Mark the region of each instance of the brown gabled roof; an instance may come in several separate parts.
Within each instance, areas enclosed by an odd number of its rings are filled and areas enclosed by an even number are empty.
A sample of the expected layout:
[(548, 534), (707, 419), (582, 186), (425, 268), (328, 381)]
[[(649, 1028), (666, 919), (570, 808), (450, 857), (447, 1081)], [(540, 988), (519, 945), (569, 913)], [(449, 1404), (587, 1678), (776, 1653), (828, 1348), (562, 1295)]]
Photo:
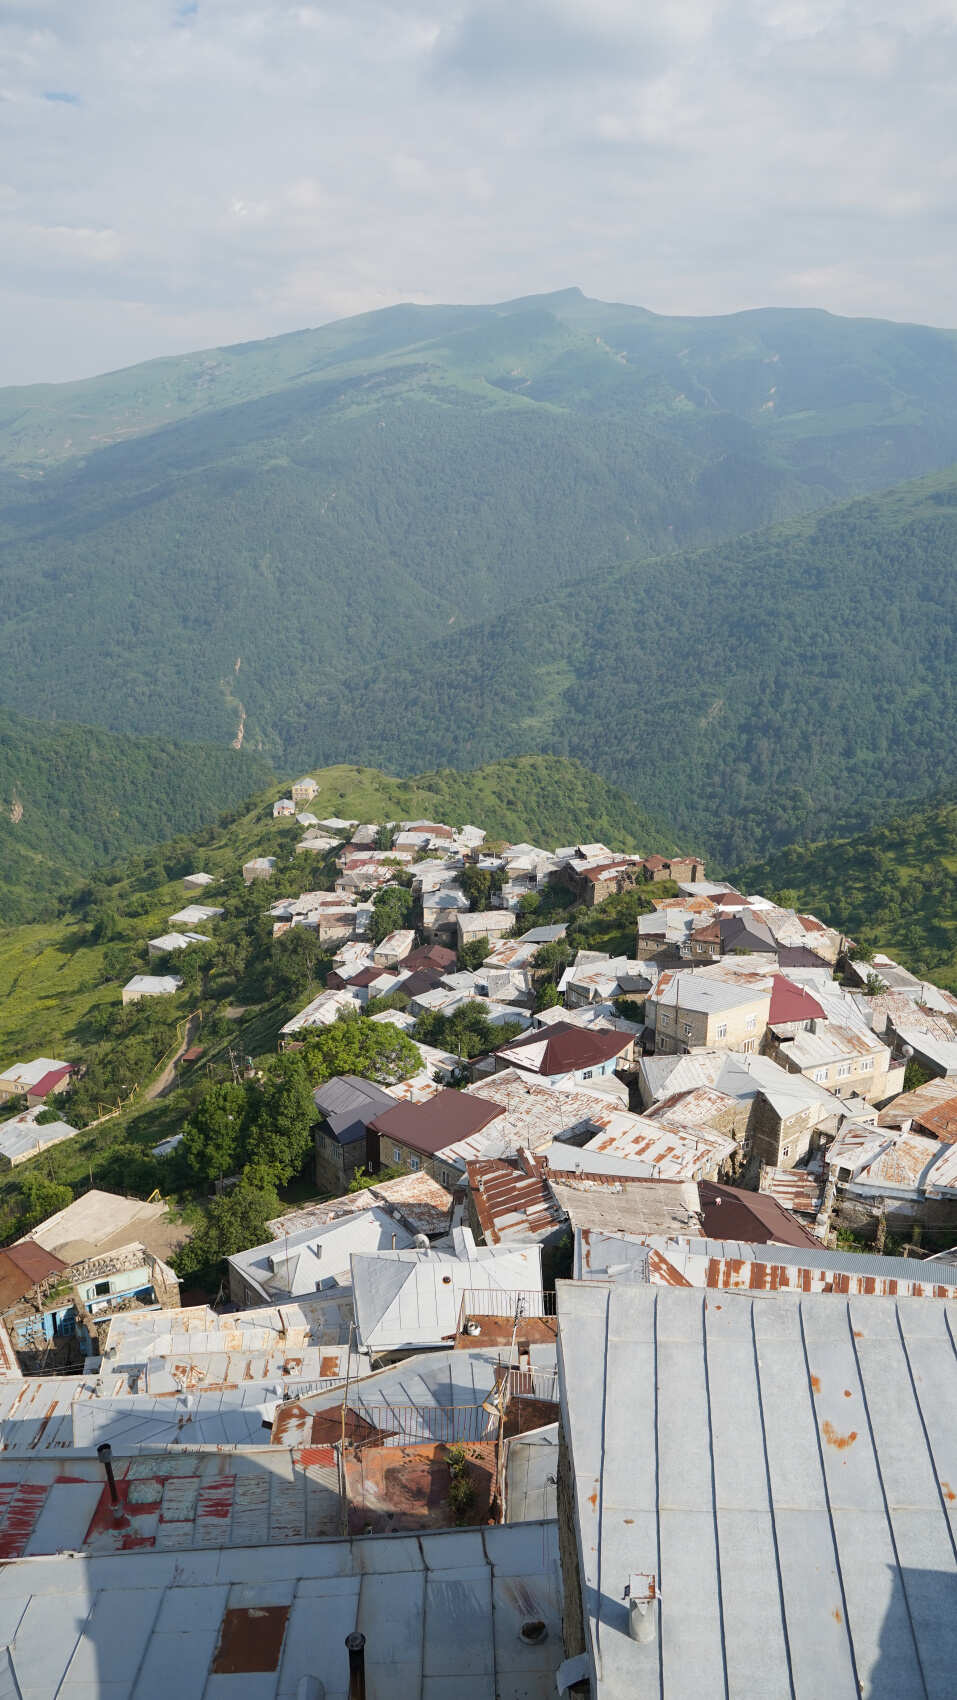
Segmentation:
[(706, 1237), (724, 1240), (739, 1240), (754, 1244), (773, 1243), (799, 1247), (812, 1246), (820, 1250), (820, 1242), (786, 1209), (767, 1193), (761, 1193), (700, 1181), (698, 1185), (702, 1224)]
[(540, 1061), (534, 1064), (530, 1061), (525, 1065), (544, 1075), (557, 1075), (596, 1066), (621, 1054), (633, 1041), (633, 1035), (613, 1030), (586, 1029), (571, 1023), (557, 1022), (545, 1030), (537, 1029), (500, 1047), (495, 1054), (516, 1061), (517, 1066), (522, 1066), (521, 1051), (544, 1045)]
[(0, 1250), (0, 1311), (4, 1311), (17, 1303), (40, 1282), (65, 1270), (68, 1265), (33, 1241), (26, 1241)]
[(418, 947), (403, 959), (403, 968), (409, 971), (416, 969), (434, 968), (442, 972), (453, 967), (457, 960), (456, 952), (443, 946), (433, 944)]
[(390, 1137), (425, 1154), (432, 1155), (474, 1134), (505, 1113), (504, 1106), (472, 1096), (466, 1092), (445, 1088), (423, 1103), (400, 1102), (395, 1107), (376, 1116), (369, 1124), (371, 1130), (385, 1137)]
[(914, 1118), (918, 1126), (935, 1138), (946, 1143), (957, 1143), (957, 1093), (954, 1096), (940, 1103), (936, 1107), (918, 1113)]

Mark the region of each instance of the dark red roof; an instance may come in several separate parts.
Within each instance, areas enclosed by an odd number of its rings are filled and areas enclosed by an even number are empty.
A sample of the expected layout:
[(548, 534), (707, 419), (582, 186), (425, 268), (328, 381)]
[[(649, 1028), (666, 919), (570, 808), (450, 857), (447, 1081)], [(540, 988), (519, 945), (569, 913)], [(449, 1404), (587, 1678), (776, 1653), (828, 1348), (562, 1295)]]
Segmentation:
[(74, 1071), (74, 1065), (67, 1064), (49, 1071), (36, 1082), (23, 1089), (31, 1096), (44, 1096), (58, 1088)]
[(27, 1241), (0, 1249), (0, 1310), (4, 1310), (17, 1303), (38, 1283), (63, 1271), (67, 1266), (63, 1261), (33, 1241)]
[(479, 1131), (493, 1120), (505, 1113), (504, 1106), (472, 1096), (464, 1091), (443, 1089), (421, 1104), (402, 1103), (374, 1118), (369, 1125), (372, 1131), (384, 1137), (391, 1137), (424, 1153), (431, 1155)]
[(505, 1052), (511, 1053), (546, 1043), (540, 1062), (529, 1062), (527, 1066), (544, 1075), (557, 1075), (596, 1066), (621, 1054), (632, 1043), (633, 1035), (612, 1030), (586, 1029), (571, 1023), (558, 1022), (544, 1029), (539, 1029), (507, 1043), (495, 1053), (500, 1056)]
[(796, 1217), (769, 1194), (744, 1190), (701, 1181), (698, 1186), (703, 1231), (708, 1238), (723, 1240), (739, 1240), (754, 1244), (777, 1244), (801, 1247), (812, 1246), (820, 1251), (820, 1242), (800, 1223)]
[(424, 968), (433, 968), (444, 971), (453, 967), (457, 960), (456, 952), (443, 946), (433, 944), (418, 947), (403, 959), (403, 968), (409, 970)]
[(650, 870), (657, 870), (671, 865), (667, 859), (658, 854), (654, 854), (645, 858), (643, 865)]
[(825, 1018), (825, 1010), (804, 988), (790, 981), (784, 975), (776, 974), (773, 980), (769, 1016), (770, 1025), (777, 1025)]

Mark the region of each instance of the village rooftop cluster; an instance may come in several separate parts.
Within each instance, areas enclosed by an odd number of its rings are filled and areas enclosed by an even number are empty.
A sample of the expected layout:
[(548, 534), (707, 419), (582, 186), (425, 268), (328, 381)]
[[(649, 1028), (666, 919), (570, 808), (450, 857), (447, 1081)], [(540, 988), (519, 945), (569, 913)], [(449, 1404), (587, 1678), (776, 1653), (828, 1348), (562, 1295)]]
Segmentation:
[[(420, 820), (369, 824), (306, 812), (319, 787), (305, 776), (272, 811), (305, 831), (299, 851), (335, 859), (335, 887), (268, 901), (273, 857), (245, 864), (276, 932), (312, 928), (334, 962), (324, 987), (282, 1027), (282, 1048), (342, 1019), (393, 1024), (418, 1045), (414, 1071), (388, 1085), (347, 1074), (315, 1088), (315, 1196), (269, 1223), (270, 1239), (229, 1257), (223, 1303), (184, 1306), (170, 1260), (181, 1232), (164, 1205), (92, 1191), (0, 1252), (0, 1596), (9, 1692), (165, 1700), (172, 1682), (203, 1700), (321, 1699), (542, 1700), (557, 1693), (615, 1700), (705, 1700), (730, 1694), (819, 1700), (952, 1695), (957, 1652), (957, 1454), (957, 999), (811, 916), (707, 877), (701, 858), (622, 855), (602, 844), (492, 846), (481, 829)], [(43, 1056), (0, 1073), (0, 1099), (26, 1096), (28, 1105), (0, 1127), (0, 1153), (12, 1164), (73, 1131), (36, 1115), (70, 1085), (71, 1066)], [(648, 896), (626, 955), (567, 949), (569, 920), (527, 925), (529, 895), (589, 910), (634, 889)], [(478, 1008), (492, 1037), (478, 1057), (417, 1039), (421, 1022)], [(154, 942), (160, 955), (190, 949), (195, 928), (215, 926), (223, 908), (190, 902)], [(410, 924), (372, 942), (375, 895), (401, 880), (412, 895)], [(137, 976), (123, 998), (161, 995), (175, 976)], [(892, 1232), (908, 1255), (883, 1254)]]

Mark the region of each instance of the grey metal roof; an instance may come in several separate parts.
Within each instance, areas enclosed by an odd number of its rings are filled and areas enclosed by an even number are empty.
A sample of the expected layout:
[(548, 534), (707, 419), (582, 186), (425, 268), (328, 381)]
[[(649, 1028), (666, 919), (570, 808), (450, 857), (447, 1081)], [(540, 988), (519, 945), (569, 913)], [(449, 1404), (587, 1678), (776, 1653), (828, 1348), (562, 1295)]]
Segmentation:
[(344, 1075), (325, 1082), (313, 1091), (313, 1098), (318, 1110), (325, 1118), (330, 1131), (339, 1143), (345, 1145), (364, 1139), (369, 1120), (395, 1105), (396, 1098), (383, 1088), (368, 1080), (352, 1075)]
[[(0, 1569), (0, 1678), (5, 1695), (58, 1695), (74, 1700), (238, 1700), (286, 1700), (315, 1691), (317, 1677), (328, 1700), (345, 1700), (349, 1682), (345, 1636), (356, 1628), (366, 1636), (365, 1665), (367, 1700), (552, 1700), (562, 1647), (556, 1524), (532, 1523), (509, 1527), (321, 1541), (291, 1549), (264, 1546), (197, 1552), (84, 1557), (66, 1556), (7, 1564)], [(541, 1620), (547, 1632), (539, 1642), (525, 1642), (519, 1631), (529, 1619)]]
[(372, 1353), (440, 1345), (454, 1339), (462, 1296), (468, 1289), (541, 1292), (541, 1247), (473, 1247), (469, 1256), (445, 1256), (435, 1252), (385, 1251), (375, 1256), (352, 1255), (351, 1266), (356, 1322), (361, 1346)]
[[(559, 1308), (564, 1417), (571, 1455), (592, 1696), (703, 1700), (727, 1695), (762, 1700), (952, 1700), (957, 1667), (957, 1573), (954, 1506), (957, 1489), (957, 1305), (906, 1299), (779, 1295), (772, 1301), (667, 1288), (560, 1283)], [(628, 1636), (628, 1579), (644, 1574), (656, 1578), (655, 1637), (644, 1643)]]
[(507, 1523), (511, 1524), (557, 1517), (558, 1424), (554, 1423), (528, 1433), (514, 1436), (506, 1442), (506, 1487), (505, 1514)]

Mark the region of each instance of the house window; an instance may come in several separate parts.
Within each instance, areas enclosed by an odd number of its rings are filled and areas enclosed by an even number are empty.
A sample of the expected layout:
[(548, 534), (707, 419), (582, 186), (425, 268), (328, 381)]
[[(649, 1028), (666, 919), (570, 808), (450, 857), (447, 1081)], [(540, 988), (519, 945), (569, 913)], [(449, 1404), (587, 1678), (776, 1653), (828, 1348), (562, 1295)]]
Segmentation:
[(727, 1023), (720, 1023), (716, 1029), (716, 1037), (720, 1039), (727, 1036)]
[(682, 1023), (682, 1029), (685, 1036), (691, 1035), (692, 1030), (692, 1024), (688, 1022)]
[(862, 1062), (860, 1066), (863, 1071), (871, 1070), (873, 1066), (873, 1059), (867, 1059)]
[(592, 1070), (584, 1070), (582, 1076), (583, 1079), (587, 1080), (592, 1078), (593, 1072)]
[(754, 1038), (743, 1041), (742, 1048), (745, 1053), (754, 1052), (755, 1042)]
[(846, 1063), (839, 1065), (837, 1072), (838, 1078), (843, 1078), (848, 1076), (851, 1072), (851, 1067), (850, 1063)]
[(392, 1151), (393, 1163), (398, 1164), (402, 1162), (403, 1156), (401, 1149), (397, 1146), (393, 1146)]
[(782, 1147), (782, 1154), (781, 1152), (783, 1158), (788, 1158), (790, 1154), (790, 1149), (789, 1145), (785, 1145), (787, 1146)]
[(746, 1019), (745, 1026), (745, 1031), (753, 1031), (756, 1023), (756, 1019), (753, 1015)]
[(819, 1069), (814, 1071), (812, 1079), (817, 1082), (824, 1082), (827, 1078), (827, 1069)]
[(412, 1155), (409, 1160), (411, 1171), (418, 1171), (422, 1165), (419, 1157)]
[(94, 1297), (109, 1296), (111, 1289), (109, 1279), (94, 1283), (93, 1291)]

